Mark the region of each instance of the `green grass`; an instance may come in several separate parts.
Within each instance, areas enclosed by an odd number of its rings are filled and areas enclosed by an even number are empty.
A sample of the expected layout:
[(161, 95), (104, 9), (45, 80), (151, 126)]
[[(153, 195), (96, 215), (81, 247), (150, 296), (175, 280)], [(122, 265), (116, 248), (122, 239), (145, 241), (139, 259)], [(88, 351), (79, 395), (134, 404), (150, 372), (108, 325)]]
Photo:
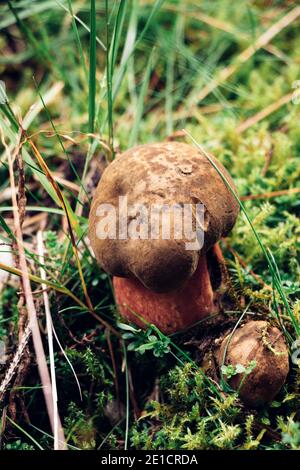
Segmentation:
[[(285, 387), (271, 404), (257, 411), (246, 409), (232, 390), (206, 376), (195, 359), (195, 352), (185, 344), (183, 334), (168, 338), (156, 329), (126, 333), (119, 325), (109, 278), (97, 265), (90, 251), (86, 235), (89, 206), (99, 175), (98, 164), (136, 144), (161, 141), (169, 137), (199, 145), (221, 161), (233, 177), (236, 187), (233, 191), (239, 202), (242, 213), (233, 231), (222, 245), (231, 280), (230, 295), (235, 306), (225, 314), (235, 324), (255, 312), (281, 328), (291, 346), (300, 333), (300, 192), (295, 192), (300, 180), (300, 105), (291, 100), (240, 132), (240, 124), (292, 92), (299, 77), (300, 16), (278, 32), (266, 46), (257, 49), (239, 64), (241, 54), (274, 24), (297, 6), (294, 2), (274, 2), (266, 7), (260, 2), (241, 1), (238, 7), (228, 0), (196, 3), (191, 0), (131, 0), (125, 1), (24, 0), (7, 2), (0, 12), (0, 79), (5, 81), (9, 102), (0, 105), (1, 137), (11, 153), (18, 144), (23, 124), (22, 151), (25, 166), (27, 207), (24, 231), (25, 248), (36, 298), (41, 298), (40, 264), (36, 249), (36, 233), (41, 226), (44, 233), (46, 256), (44, 261), (52, 319), (59, 344), (53, 344), (60, 416), (63, 422), (67, 444), (70, 448), (129, 449), (300, 449), (300, 419), (299, 412), (300, 380), (299, 367), (293, 363)], [(53, 448), (53, 440), (41, 390), (40, 380), (33, 360), (22, 382), (15, 391), (9, 390), (0, 406), (0, 417), (5, 407), (8, 415), (1, 446), (8, 449)], [(0, 333), (6, 341), (11, 356), (18, 343), (18, 293), (20, 289), (18, 267), (5, 266), (0, 260), (0, 268), (14, 275), (0, 289)], [(0, 241), (15, 248), (14, 241), (7, 155), (1, 140), (0, 193)], [(232, 68), (233, 72), (200, 101), (202, 90)], [(157, 383), (165, 404), (149, 399)], [(17, 405), (17, 415), (7, 406), (9, 394)], [(23, 400), (32, 425), (27, 423), (20, 404)], [(41, 327), (44, 332), (45, 321), (41, 302)], [(0, 385), (6, 368), (0, 365)], [(137, 420), (137, 408), (144, 418)], [(75, 380), (80, 383), (81, 397)]]
[(89, 60), (89, 124), (88, 128), (90, 133), (92, 134), (94, 133), (95, 119), (95, 111), (96, 89), (96, 11), (95, 0), (91, 0), (90, 19), (90, 37)]

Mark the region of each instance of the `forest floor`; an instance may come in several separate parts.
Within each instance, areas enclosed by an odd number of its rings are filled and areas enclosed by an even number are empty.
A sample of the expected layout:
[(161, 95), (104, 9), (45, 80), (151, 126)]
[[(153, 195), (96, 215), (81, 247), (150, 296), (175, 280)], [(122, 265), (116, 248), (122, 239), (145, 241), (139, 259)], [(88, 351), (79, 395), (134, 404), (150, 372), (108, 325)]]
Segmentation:
[[(300, 97), (300, 6), (291, 1), (228, 1), (158, 0), (96, 1), (69, 0), (26, 0), (7, 2), (0, 11), (0, 78), (5, 85), (7, 100), (0, 98), (0, 269), (0, 444), (2, 449), (53, 449), (63, 434), (50, 426), (49, 416), (57, 415), (52, 399), (48, 414), (42, 389), (48, 382), (51, 369), (52, 389), (58, 395), (58, 411), (67, 447), (76, 449), (300, 449), (300, 375), (295, 341), (300, 333)], [(114, 154), (141, 143), (177, 140), (193, 144), (183, 129), (221, 161), (233, 178), (243, 209), (231, 234), (220, 243), (228, 272), (227, 290), (220, 318), (192, 330), (169, 337), (150, 326), (145, 332), (122, 323), (114, 303), (109, 276), (99, 268), (90, 249), (87, 234), (89, 205), (101, 173)], [(204, 352), (210, 351), (219, 333), (251, 318), (265, 319), (282, 330), (290, 349), (290, 369), (285, 385), (273, 401), (255, 410), (246, 406), (235, 391), (208, 377), (200, 367)], [(32, 333), (25, 326), (30, 315), (36, 319)]]

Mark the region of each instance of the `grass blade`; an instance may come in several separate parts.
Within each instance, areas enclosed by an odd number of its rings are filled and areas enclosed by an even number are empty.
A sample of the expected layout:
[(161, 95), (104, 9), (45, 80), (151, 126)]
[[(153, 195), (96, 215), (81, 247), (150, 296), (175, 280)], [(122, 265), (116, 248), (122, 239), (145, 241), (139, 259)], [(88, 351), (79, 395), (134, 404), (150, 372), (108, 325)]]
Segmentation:
[(95, 0), (90, 0), (90, 38), (89, 61), (89, 123), (88, 125), (89, 131), (92, 135), (94, 133), (95, 117), (95, 111), (96, 89), (96, 15)]
[(137, 142), (139, 132), (140, 124), (142, 117), (144, 109), (144, 103), (145, 99), (148, 89), (151, 72), (154, 66), (152, 58), (153, 58), (153, 49), (149, 57), (145, 73), (143, 79), (141, 88), (140, 93), (138, 98), (136, 114), (133, 125), (129, 140), (128, 146), (129, 148), (135, 145)]
[(82, 46), (77, 26), (75, 17), (73, 13), (72, 4), (71, 0), (68, 0), (68, 2), (69, 12), (72, 18), (72, 26), (78, 46), (81, 64), (85, 75), (86, 80), (88, 83), (88, 72), (86, 64)]
[(247, 220), (256, 239), (267, 262), (277, 291), (289, 315), (295, 331), (298, 337), (300, 334), (300, 326), (297, 321), (289, 305), (288, 300), (284, 292), (280, 278), (278, 276), (278, 268), (273, 258), (271, 258), (267, 250), (257, 232), (243, 204), (235, 190), (231, 186), (226, 178), (216, 165), (208, 154), (203, 148), (192, 136), (187, 130), (183, 130), (186, 134), (205, 156), (218, 173), (233, 195), (239, 204), (242, 211)]

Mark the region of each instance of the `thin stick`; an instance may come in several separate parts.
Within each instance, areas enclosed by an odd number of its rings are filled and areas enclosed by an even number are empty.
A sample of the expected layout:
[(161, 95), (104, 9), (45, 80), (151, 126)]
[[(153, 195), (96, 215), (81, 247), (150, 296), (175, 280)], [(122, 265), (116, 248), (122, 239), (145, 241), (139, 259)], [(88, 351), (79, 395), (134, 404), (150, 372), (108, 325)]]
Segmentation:
[(240, 134), (252, 126), (265, 118), (279, 109), (283, 106), (287, 104), (292, 100), (295, 95), (295, 91), (292, 92), (287, 94), (282, 97), (277, 101), (271, 104), (265, 108), (254, 115), (250, 117), (239, 125), (236, 129), (236, 132)]
[[(52, 431), (54, 434), (54, 411), (53, 407), (51, 382), (44, 350), (38, 323), (37, 314), (34, 302), (29, 277), (29, 273), (25, 253), (22, 231), (20, 227), (20, 219), (18, 209), (13, 168), (13, 162), (20, 151), (20, 142), (23, 134), (19, 134), (19, 142), (12, 156), (10, 152), (3, 135), (1, 127), (0, 128), (2, 142), (7, 153), (9, 167), (10, 183), (12, 190), (12, 200), (16, 240), (17, 242), (23, 289), (27, 307), (29, 320), (29, 326), (32, 332), (33, 344), (40, 377), (42, 383), (44, 396)], [(59, 421), (59, 449), (66, 449), (65, 439), (63, 429)]]
[[(54, 439), (54, 450), (59, 450), (59, 424), (58, 401), (55, 368), (54, 351), (53, 344), (52, 323), (52, 319), (50, 309), (49, 299), (47, 289), (45, 284), (42, 284), (44, 305), (45, 309), (46, 320), (49, 352), (50, 368), (52, 391), (53, 413)], [(40, 229), (37, 234), (37, 245), (38, 253), (40, 264), (40, 275), (43, 280), (46, 280), (46, 273), (43, 267), (44, 259), (44, 252), (43, 235)]]
[(284, 195), (287, 195), (300, 193), (300, 188), (290, 188), (290, 189), (274, 191), (272, 192), (268, 192), (260, 194), (253, 194), (240, 197), (242, 201), (250, 200), (263, 199), (267, 199)]
[(18, 345), (18, 347), (10, 364), (0, 385), (0, 403), (1, 403), (7, 390), (9, 385), (17, 370), (23, 356), (23, 352), (28, 344), (31, 333), (31, 330), (29, 326), (27, 326)]

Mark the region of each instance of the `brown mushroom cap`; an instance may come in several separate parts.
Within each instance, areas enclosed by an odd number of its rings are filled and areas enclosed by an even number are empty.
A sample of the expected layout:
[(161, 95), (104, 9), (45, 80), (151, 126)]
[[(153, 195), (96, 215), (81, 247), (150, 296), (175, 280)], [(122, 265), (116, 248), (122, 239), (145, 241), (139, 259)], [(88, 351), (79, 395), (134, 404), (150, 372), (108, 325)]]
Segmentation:
[(219, 366), (221, 367), (225, 355), (225, 364), (236, 366), (240, 364), (247, 367), (251, 361), (256, 361), (256, 366), (249, 375), (239, 374), (232, 377), (229, 381), (231, 387), (239, 391), (241, 399), (248, 405), (252, 407), (260, 406), (272, 400), (280, 390), (284, 383), (289, 370), (288, 350), (282, 333), (278, 328), (271, 326), (267, 321), (256, 321), (252, 320), (236, 330), (228, 343), (229, 335), (224, 339), (218, 352), (217, 358)]
[[(137, 146), (119, 156), (106, 168), (96, 190), (89, 217), (89, 236), (96, 258), (104, 270), (114, 276), (136, 278), (146, 287), (156, 292), (166, 292), (181, 286), (191, 277), (197, 268), (200, 252), (204, 253), (222, 237), (226, 235), (232, 228), (238, 215), (239, 205), (219, 174), (203, 154), (196, 148), (187, 144), (175, 142), (168, 142)], [(155, 204), (194, 204), (201, 203), (205, 206), (204, 223), (204, 246), (199, 251), (187, 251), (185, 245), (188, 240), (169, 239), (164, 241), (161, 236), (157, 239), (99, 239), (96, 234), (97, 209), (100, 204), (112, 204), (116, 209), (118, 219), (119, 196), (127, 196), (128, 205), (143, 204), (149, 207)], [(229, 182), (234, 186), (229, 175), (222, 165), (214, 159), (215, 163)]]

